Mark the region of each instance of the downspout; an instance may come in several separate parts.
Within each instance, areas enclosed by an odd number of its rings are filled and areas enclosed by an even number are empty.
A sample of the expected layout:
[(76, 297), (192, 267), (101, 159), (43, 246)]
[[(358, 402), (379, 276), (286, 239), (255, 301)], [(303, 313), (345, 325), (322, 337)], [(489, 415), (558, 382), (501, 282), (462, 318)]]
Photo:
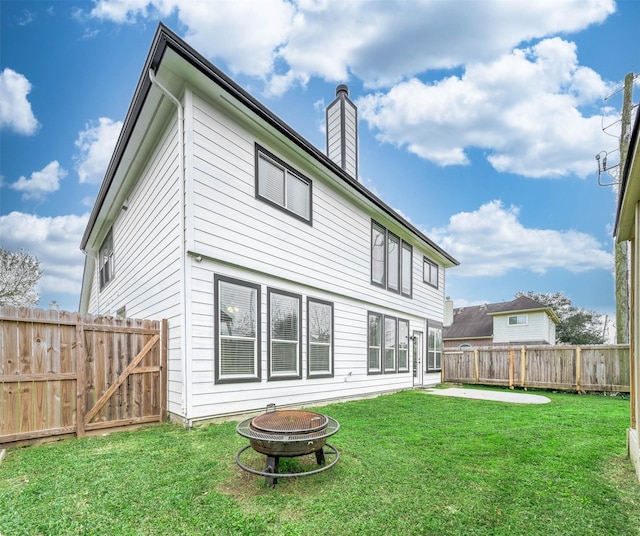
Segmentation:
[(178, 147), (179, 155), (180, 185), (180, 222), (181, 234), (180, 257), (181, 266), (180, 275), (180, 295), (182, 320), (181, 324), (182, 352), (182, 384), (181, 407), (184, 423), (188, 423), (187, 412), (187, 339), (188, 334), (187, 325), (186, 280), (186, 255), (185, 246), (186, 240), (185, 217), (185, 166), (184, 143), (184, 112), (182, 104), (175, 96), (156, 79), (155, 74), (150, 67), (149, 72), (150, 82), (154, 85), (167, 97), (174, 103), (177, 109), (178, 119)]

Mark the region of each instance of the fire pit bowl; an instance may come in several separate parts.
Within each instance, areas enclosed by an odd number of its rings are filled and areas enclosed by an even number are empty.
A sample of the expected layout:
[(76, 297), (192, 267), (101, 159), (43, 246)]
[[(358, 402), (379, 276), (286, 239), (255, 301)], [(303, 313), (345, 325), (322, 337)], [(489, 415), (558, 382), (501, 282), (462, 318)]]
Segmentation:
[[(265, 476), (268, 484), (274, 485), (279, 477), (287, 477), (300, 476), (318, 473), (330, 468), (338, 461), (339, 454), (336, 448), (326, 442), (326, 438), (336, 433), (339, 429), (339, 423), (330, 417), (315, 412), (303, 410), (276, 410), (274, 405), (269, 405), (266, 412), (255, 417), (244, 420), (237, 425), (236, 430), (238, 434), (249, 439), (250, 444), (239, 451), (236, 456), (236, 462), (243, 469), (254, 474)], [(301, 473), (278, 473), (279, 458), (303, 456), (315, 452), (317, 464), (324, 467), (315, 470)], [(241, 454), (249, 448), (253, 448), (257, 452), (267, 456), (264, 472), (254, 469), (247, 466), (240, 461)], [(325, 466), (324, 446), (330, 449), (329, 454), (335, 454), (335, 459), (329, 464)]]

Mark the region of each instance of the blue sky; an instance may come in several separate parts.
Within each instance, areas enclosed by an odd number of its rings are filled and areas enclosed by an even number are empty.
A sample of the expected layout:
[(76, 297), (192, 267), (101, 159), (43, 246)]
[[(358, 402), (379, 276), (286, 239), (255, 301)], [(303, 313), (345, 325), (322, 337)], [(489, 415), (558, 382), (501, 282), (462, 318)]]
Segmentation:
[[(164, 22), (311, 142), (324, 151), (324, 110), (334, 97), (337, 83), (347, 83), (359, 111), (359, 180), (457, 258), (462, 265), (447, 272), (446, 292), (457, 306), (514, 299), (516, 291), (563, 292), (578, 306), (611, 315), (615, 312), (612, 227), (615, 208), (614, 188), (598, 186), (595, 154), (610, 150), (609, 162), (616, 163), (622, 81), (628, 72), (640, 72), (637, 29), (640, 24), (640, 2), (603, 0), (529, 1), (421, 1), (267, 0), (260, 1), (106, 0), (95, 2), (0, 2), (0, 246), (10, 250), (24, 249), (39, 259), (45, 272), (39, 286), (41, 308), (54, 300), (64, 309), (77, 311), (83, 262), (80, 239), (159, 21)], [(636, 84), (634, 102), (639, 101), (640, 89)]]

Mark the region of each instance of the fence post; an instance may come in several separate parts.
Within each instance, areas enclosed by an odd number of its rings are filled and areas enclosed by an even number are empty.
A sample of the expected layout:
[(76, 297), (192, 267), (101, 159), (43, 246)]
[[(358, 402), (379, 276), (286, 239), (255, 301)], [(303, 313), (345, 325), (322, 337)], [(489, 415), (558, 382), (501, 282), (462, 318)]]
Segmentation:
[(509, 365), (509, 389), (514, 390), (514, 382), (515, 362), (515, 358), (514, 349), (511, 347), (509, 347), (508, 357)]
[(163, 319), (161, 323), (160, 355), (160, 366), (161, 370), (160, 375), (161, 380), (160, 383), (161, 397), (160, 418), (163, 423), (167, 420), (167, 400), (168, 396), (167, 387), (167, 376), (168, 372), (167, 368), (168, 326), (168, 319)]
[(521, 346), (521, 368), (520, 373), (521, 379), (520, 383), (522, 388), (526, 389), (525, 385), (526, 379), (526, 348), (523, 344), (523, 346)]
[(477, 348), (475, 349), (474, 350), (474, 356), (475, 376), (475, 383), (478, 384), (479, 382), (479, 369), (478, 356), (478, 352)]
[(85, 434), (85, 423), (84, 419), (86, 411), (85, 386), (85, 370), (86, 358), (84, 340), (84, 330), (82, 316), (78, 315), (75, 329), (76, 345), (77, 350), (76, 353), (76, 394), (77, 398), (76, 405), (76, 429), (77, 437), (83, 437)]
[(580, 382), (581, 378), (581, 347), (577, 346), (575, 350), (576, 365), (575, 369), (576, 373), (576, 389), (578, 394), (582, 394)]

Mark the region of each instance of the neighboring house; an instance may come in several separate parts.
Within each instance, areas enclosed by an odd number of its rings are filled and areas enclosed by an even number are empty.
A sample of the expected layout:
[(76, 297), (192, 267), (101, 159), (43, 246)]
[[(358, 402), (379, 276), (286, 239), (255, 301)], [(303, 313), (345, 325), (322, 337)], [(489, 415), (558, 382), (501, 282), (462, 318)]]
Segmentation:
[(556, 336), (556, 324), (560, 322), (553, 309), (525, 296), (521, 296), (509, 302), (489, 304), (454, 309), (451, 299), (445, 299), (445, 315), (443, 336), (444, 350), (497, 345), (518, 345), (555, 344)]
[(267, 404), (298, 405), (409, 388), (423, 381), (427, 355), (440, 355), (444, 300), (445, 269), (458, 264), (456, 260), (357, 181), (357, 112), (345, 85), (338, 86), (336, 99), (327, 107), (327, 157), (172, 32), (160, 24), (81, 243), (86, 256), (80, 304), (81, 312), (169, 320), (168, 367), (168, 412), (189, 427), (194, 421), (263, 409)]
[(628, 452), (640, 479), (640, 437), (638, 431), (638, 424), (640, 420), (640, 361), (639, 357), (640, 341), (640, 268), (638, 259), (640, 254), (640, 195), (640, 113), (636, 112), (635, 122), (631, 134), (628, 152), (624, 164), (619, 193), (618, 204), (614, 234), (617, 242), (630, 241), (630, 287), (631, 291), (630, 302), (630, 354), (631, 358), (630, 371), (630, 400), (631, 412), (630, 427), (627, 433)]

